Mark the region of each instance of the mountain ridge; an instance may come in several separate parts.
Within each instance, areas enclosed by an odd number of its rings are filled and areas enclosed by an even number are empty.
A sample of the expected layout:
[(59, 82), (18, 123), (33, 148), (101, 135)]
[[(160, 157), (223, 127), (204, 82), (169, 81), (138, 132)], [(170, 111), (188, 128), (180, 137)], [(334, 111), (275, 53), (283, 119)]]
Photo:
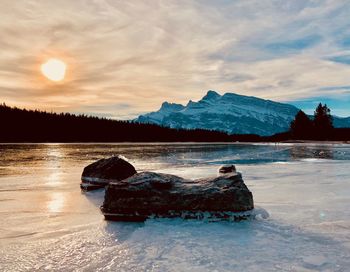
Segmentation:
[[(133, 120), (142, 123), (150, 123), (172, 128), (192, 129), (197, 128), (221, 131), (231, 134), (257, 134), (263, 136), (273, 135), (273, 134), (287, 131), (291, 122), (294, 118), (299, 109), (291, 104), (283, 103), (251, 96), (240, 95), (235, 93), (226, 93), (222, 95), (210, 89), (202, 98), (196, 102), (191, 100), (185, 105), (175, 103), (163, 102), (161, 108), (157, 111), (146, 113)], [(350, 117), (342, 118), (334, 116), (334, 125), (337, 127), (350, 127)]]

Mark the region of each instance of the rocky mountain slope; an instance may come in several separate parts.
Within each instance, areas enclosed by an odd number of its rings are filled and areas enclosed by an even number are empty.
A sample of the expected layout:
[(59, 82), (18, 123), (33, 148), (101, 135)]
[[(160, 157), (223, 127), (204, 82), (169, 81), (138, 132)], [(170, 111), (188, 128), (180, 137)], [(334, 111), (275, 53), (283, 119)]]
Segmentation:
[[(249, 134), (270, 135), (288, 130), (290, 123), (294, 118), (299, 109), (293, 105), (271, 101), (255, 97), (228, 93), (221, 95), (214, 91), (210, 90), (202, 99), (196, 102), (190, 100), (186, 106), (179, 104), (164, 102), (158, 111), (140, 115), (135, 121), (143, 123), (153, 123), (173, 128), (185, 128), (189, 129), (198, 128), (223, 131), (233, 134)], [(340, 127), (350, 127), (350, 118), (343, 118), (335, 117), (334, 122), (335, 126)]]

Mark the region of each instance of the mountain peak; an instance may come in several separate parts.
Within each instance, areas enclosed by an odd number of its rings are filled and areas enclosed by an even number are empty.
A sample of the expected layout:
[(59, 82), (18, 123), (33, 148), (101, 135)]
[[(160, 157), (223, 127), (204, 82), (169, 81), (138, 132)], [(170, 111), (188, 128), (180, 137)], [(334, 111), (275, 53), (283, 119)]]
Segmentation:
[(170, 103), (166, 101), (162, 103), (160, 110), (171, 111), (178, 111), (183, 109), (184, 107), (183, 105), (175, 103)]
[(220, 97), (221, 97), (220, 94), (219, 95), (216, 91), (210, 90), (209, 90), (206, 95), (201, 99), (204, 100), (214, 100)]

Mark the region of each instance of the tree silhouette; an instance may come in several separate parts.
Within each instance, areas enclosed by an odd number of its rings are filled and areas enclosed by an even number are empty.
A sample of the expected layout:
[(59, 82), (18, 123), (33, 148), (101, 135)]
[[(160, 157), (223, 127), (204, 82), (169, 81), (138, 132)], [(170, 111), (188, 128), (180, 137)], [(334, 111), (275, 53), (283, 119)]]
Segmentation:
[(121, 121), (83, 115), (76, 115), (68, 113), (52, 113), (36, 110), (31, 110), (21, 109), (14, 107), (9, 107), (4, 104), (0, 104), (0, 123), (1, 127), (0, 136), (0, 142), (174, 142), (178, 141), (183, 142), (223, 142), (232, 141), (232, 136), (223, 132), (200, 129), (173, 129), (153, 124), (145, 124), (128, 121)]
[(315, 135), (317, 139), (325, 140), (330, 139), (331, 136), (333, 132), (333, 121), (332, 117), (330, 113), (330, 110), (325, 103), (323, 106), (320, 102), (314, 113), (314, 127)]
[(297, 139), (312, 139), (313, 123), (305, 113), (301, 110), (299, 110), (299, 111), (295, 117), (295, 119), (291, 122), (291, 126), (290, 129), (292, 138)]
[(337, 129), (333, 127), (333, 119), (330, 113), (330, 110), (326, 104), (319, 103), (314, 112), (314, 116), (312, 120), (302, 111), (300, 110), (295, 117), (295, 119), (291, 122), (290, 131), (289, 130), (291, 139), (298, 139), (321, 140), (345, 140), (349, 139), (349, 129), (345, 128)]

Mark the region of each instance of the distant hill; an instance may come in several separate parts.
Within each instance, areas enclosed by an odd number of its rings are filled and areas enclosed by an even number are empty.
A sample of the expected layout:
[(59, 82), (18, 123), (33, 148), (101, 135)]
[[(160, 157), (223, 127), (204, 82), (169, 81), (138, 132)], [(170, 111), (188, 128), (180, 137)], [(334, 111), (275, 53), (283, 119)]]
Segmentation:
[[(139, 116), (136, 120), (138, 122), (156, 124), (173, 128), (180, 128), (193, 129), (197, 128), (222, 131), (232, 134), (255, 134), (265, 136), (271, 135), (289, 130), (290, 123), (294, 118), (299, 109), (293, 105), (271, 101), (255, 97), (228, 93), (221, 95), (214, 91), (209, 91), (202, 99), (197, 102), (189, 101), (186, 106), (179, 104), (164, 102), (159, 110)], [(335, 127), (350, 127), (350, 118), (344, 118), (334, 117), (334, 123)]]

